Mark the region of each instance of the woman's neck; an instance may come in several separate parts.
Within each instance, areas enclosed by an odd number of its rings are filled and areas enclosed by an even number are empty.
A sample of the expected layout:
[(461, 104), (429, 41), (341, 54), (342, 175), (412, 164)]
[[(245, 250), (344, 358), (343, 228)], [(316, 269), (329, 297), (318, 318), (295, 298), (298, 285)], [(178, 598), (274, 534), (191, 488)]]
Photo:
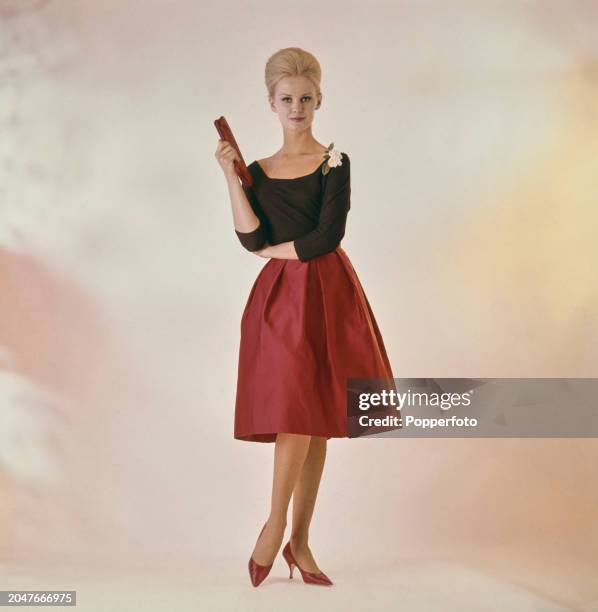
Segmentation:
[(284, 158), (294, 158), (305, 155), (310, 155), (320, 152), (322, 145), (312, 136), (311, 129), (298, 133), (285, 131), (283, 137), (283, 144), (277, 155)]

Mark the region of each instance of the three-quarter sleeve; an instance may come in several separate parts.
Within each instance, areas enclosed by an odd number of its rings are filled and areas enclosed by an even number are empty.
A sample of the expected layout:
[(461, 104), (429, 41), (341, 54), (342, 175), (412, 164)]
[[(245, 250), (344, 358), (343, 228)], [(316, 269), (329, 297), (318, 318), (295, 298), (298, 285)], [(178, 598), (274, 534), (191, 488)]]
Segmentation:
[(235, 232), (240, 242), (244, 248), (251, 252), (259, 250), (265, 246), (267, 239), (264, 227), (264, 216), (258, 201), (252, 188), (241, 185), (253, 211), (259, 219), (260, 223), (256, 229), (250, 232), (240, 232), (235, 229)]
[(318, 225), (311, 231), (293, 241), (299, 260), (306, 261), (329, 252), (334, 251), (344, 236), (347, 216), (350, 208), (350, 159), (346, 153), (341, 153), (341, 165), (332, 167), (326, 176)]

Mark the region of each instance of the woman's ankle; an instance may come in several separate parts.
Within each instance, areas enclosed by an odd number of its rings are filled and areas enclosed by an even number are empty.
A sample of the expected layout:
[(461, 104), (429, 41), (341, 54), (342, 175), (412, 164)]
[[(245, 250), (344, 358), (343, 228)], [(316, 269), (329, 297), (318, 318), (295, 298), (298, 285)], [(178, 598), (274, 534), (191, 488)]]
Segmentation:
[(291, 544), (295, 549), (304, 548), (308, 548), (308, 534), (301, 532), (297, 532), (291, 534), (290, 538)]

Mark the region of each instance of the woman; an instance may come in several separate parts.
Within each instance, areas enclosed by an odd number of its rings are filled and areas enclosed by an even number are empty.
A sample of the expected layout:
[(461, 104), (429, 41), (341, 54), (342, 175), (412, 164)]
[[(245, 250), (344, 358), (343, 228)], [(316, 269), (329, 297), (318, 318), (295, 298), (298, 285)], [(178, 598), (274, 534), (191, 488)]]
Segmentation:
[(281, 150), (248, 166), (254, 180), (251, 189), (241, 185), (232, 166), (237, 154), (227, 141), (219, 141), (215, 155), (227, 179), (236, 234), (244, 248), (268, 260), (253, 285), (241, 321), (241, 336), (235, 412), (235, 439), (275, 443), (273, 484), (270, 514), (258, 538), (248, 564), (252, 585), (258, 586), (268, 574), (284, 537), (289, 501), (293, 495), (292, 533), (282, 553), (291, 573), (297, 565), (305, 582), (327, 586), (333, 583), (319, 568), (308, 546), (308, 533), (324, 464), (328, 439), (347, 437), (347, 378), (392, 378), (392, 372), (378, 326), (356, 274), (341, 244), (350, 205), (350, 156), (318, 142), (311, 133), (314, 114), (321, 107), (320, 66), (314, 55), (294, 47), (280, 50), (267, 61), (265, 77), (271, 108), (278, 116), (284, 133)]

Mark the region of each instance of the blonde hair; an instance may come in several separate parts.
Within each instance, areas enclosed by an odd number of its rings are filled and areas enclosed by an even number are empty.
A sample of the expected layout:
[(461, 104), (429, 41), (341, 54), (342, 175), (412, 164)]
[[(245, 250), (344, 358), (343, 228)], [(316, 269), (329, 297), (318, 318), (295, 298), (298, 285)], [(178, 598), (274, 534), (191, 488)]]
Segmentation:
[(305, 77), (311, 80), (316, 89), (316, 94), (320, 97), (321, 68), (319, 63), (313, 54), (298, 47), (289, 47), (280, 50), (275, 53), (268, 59), (265, 69), (265, 82), (268, 92), (269, 97), (273, 98), (276, 85), (282, 79), (286, 77), (301, 76)]

